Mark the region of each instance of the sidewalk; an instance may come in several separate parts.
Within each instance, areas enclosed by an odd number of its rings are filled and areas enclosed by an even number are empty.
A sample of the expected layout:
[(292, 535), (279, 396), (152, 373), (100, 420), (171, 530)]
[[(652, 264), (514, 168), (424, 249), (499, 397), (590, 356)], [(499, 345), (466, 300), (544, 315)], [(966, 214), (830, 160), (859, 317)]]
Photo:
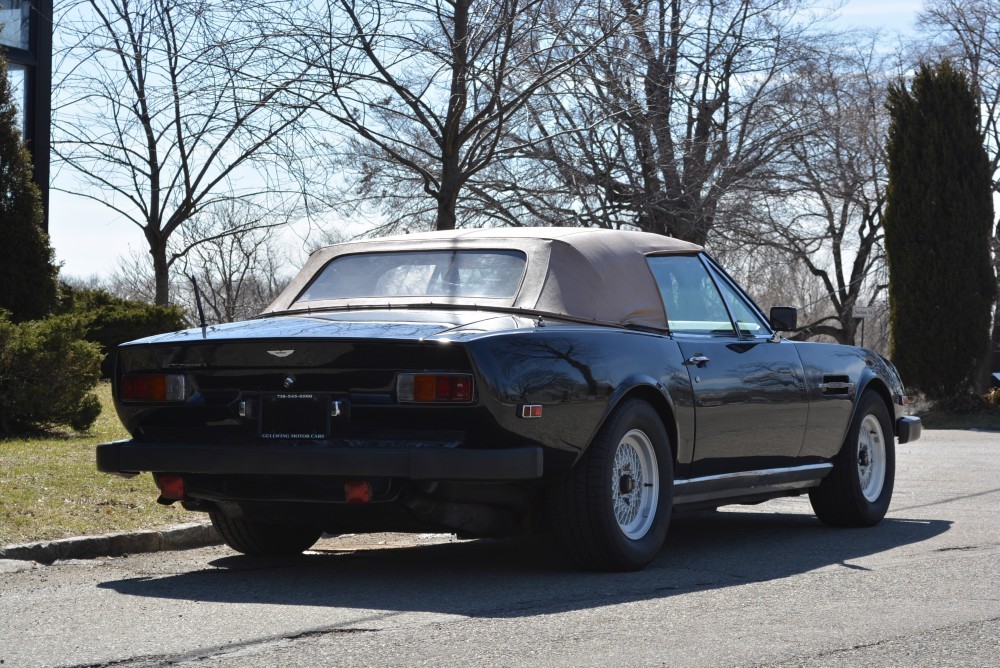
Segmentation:
[(223, 541), (210, 523), (195, 523), (175, 526), (162, 529), (77, 537), (33, 543), (0, 547), (0, 559), (27, 560), (48, 564), (61, 559), (82, 559), (167, 550), (189, 549), (219, 544)]

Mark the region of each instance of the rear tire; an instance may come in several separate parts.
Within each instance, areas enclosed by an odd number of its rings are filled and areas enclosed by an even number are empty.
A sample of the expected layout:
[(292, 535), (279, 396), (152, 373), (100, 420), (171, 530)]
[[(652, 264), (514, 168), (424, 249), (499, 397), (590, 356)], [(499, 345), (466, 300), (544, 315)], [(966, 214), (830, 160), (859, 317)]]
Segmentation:
[(891, 499), (894, 483), (895, 462), (894, 435), (888, 409), (882, 398), (876, 392), (868, 391), (862, 396), (841, 450), (833, 460), (834, 468), (818, 487), (810, 489), (809, 495), (812, 506), (818, 518), (829, 526), (866, 527), (877, 525), (887, 513)]
[(623, 571), (639, 570), (649, 564), (662, 548), (670, 521), (673, 489), (672, 455), (666, 430), (657, 412), (646, 402), (631, 398), (617, 408), (602, 427), (581, 459), (562, 481), (551, 489), (548, 498), (547, 516), (553, 538), (564, 554), (581, 567), (594, 570)]
[(323, 531), (307, 527), (272, 524), (229, 515), (220, 510), (211, 510), (210, 515), (212, 523), (227, 545), (234, 550), (250, 556), (291, 556), (300, 554), (311, 547), (319, 538)]

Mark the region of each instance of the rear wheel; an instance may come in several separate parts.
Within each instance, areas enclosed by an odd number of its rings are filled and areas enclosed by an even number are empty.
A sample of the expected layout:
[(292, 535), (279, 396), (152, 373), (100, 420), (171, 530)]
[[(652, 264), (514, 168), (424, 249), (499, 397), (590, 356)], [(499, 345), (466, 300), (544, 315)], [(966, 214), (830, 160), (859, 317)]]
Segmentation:
[(666, 431), (658, 414), (648, 403), (631, 398), (615, 410), (598, 433), (588, 450), (566, 478), (550, 490), (548, 508), (549, 523), (553, 536), (564, 553), (582, 567), (600, 570), (638, 570), (651, 562), (662, 547), (670, 521), (673, 483), (672, 456)]
[(869, 391), (862, 396), (841, 450), (833, 460), (834, 468), (819, 486), (811, 489), (809, 495), (814, 511), (821, 521), (832, 526), (867, 527), (879, 523), (887, 512), (893, 491), (895, 463), (894, 436), (887, 406), (877, 393)]
[(312, 546), (319, 538), (322, 532), (316, 529), (291, 525), (283, 525), (261, 522), (226, 514), (220, 510), (211, 510), (210, 515), (212, 523), (229, 547), (244, 554), (252, 556), (290, 556), (300, 554)]

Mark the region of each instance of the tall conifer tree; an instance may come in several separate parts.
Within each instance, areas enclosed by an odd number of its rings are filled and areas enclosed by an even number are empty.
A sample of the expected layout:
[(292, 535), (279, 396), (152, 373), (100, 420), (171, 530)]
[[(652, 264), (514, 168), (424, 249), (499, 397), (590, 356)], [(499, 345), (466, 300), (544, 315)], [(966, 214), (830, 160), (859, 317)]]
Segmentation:
[(0, 53), (0, 308), (10, 311), (14, 321), (37, 319), (47, 315), (55, 304), (57, 271), (52, 261), (53, 254), (47, 236), (42, 229), (43, 213), (39, 189), (32, 179), (31, 158), (21, 138), (18, 120), (18, 112), (13, 102), (6, 62)]
[(906, 383), (935, 400), (952, 399), (980, 389), (978, 376), (988, 356), (991, 313), (996, 284), (991, 267), (989, 249), (993, 218), (990, 168), (977, 123), (979, 112), (974, 94), (965, 76), (945, 62), (935, 66), (922, 63), (908, 91), (904, 83), (890, 87), (887, 105), (891, 119), (888, 137), (888, 182), (885, 220), (885, 243), (888, 260), (892, 357)]

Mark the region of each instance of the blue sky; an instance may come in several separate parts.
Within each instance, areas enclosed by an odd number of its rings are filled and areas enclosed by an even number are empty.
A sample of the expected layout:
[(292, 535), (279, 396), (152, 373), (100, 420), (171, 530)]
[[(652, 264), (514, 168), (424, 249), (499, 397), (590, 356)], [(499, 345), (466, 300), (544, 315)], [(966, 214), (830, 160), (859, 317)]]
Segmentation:
[[(85, 278), (95, 275), (105, 277), (115, 272), (120, 257), (135, 253), (146, 253), (145, 241), (139, 228), (98, 203), (55, 191), (63, 182), (58, 172), (53, 170), (49, 230), (57, 261), (63, 264), (62, 276)], [(841, 9), (838, 23), (844, 27), (857, 27), (882, 28), (888, 31), (908, 32), (912, 30), (915, 16), (923, 2), (911, 0), (848, 0)]]

